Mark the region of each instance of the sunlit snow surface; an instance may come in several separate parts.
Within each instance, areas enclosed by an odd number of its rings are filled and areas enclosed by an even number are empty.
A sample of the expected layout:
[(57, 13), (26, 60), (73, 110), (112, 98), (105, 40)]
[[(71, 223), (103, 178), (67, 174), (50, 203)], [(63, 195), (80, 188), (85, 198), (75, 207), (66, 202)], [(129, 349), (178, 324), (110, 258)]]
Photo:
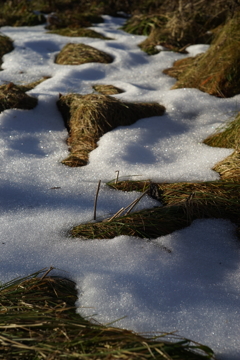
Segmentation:
[[(136, 193), (122, 193), (110, 189), (103, 183), (115, 177), (115, 171), (119, 169), (121, 177), (171, 182), (182, 181), (201, 181), (218, 179), (218, 174), (211, 170), (214, 164), (231, 154), (232, 150), (212, 148), (202, 144), (202, 140), (238, 111), (240, 96), (228, 99), (219, 99), (194, 89), (169, 90), (176, 80), (162, 74), (162, 70), (172, 65), (173, 61), (184, 56), (171, 52), (163, 51), (157, 55), (149, 57), (136, 46), (145, 38), (128, 34), (118, 29), (124, 20), (105, 16), (105, 23), (92, 28), (114, 39), (106, 41), (96, 39), (63, 37), (46, 33), (44, 26), (14, 28), (5, 26), (1, 31), (14, 40), (14, 51), (4, 56), (3, 70), (0, 74), (0, 83), (13, 82), (19, 83), (35, 81), (44, 76), (52, 76), (28, 93), (38, 98), (38, 106), (31, 111), (7, 110), (0, 114), (0, 146), (1, 166), (0, 189), (1, 224), (0, 255), (1, 259), (0, 280), (5, 282), (18, 276), (25, 276), (42, 268), (53, 266), (57, 268), (54, 273), (69, 277), (76, 281), (79, 291), (78, 310), (82, 315), (93, 316), (99, 321), (105, 323), (122, 318), (115, 325), (143, 332), (177, 331), (181, 335), (212, 347), (219, 359), (236, 360), (240, 358), (240, 343), (239, 298), (240, 292), (239, 243), (235, 235), (235, 226), (227, 221), (213, 219), (196, 221), (189, 227), (166, 236), (150, 241), (122, 236), (112, 240), (90, 241), (71, 240), (66, 233), (73, 225), (92, 220), (94, 198), (98, 180), (103, 180), (98, 203), (98, 217), (108, 216), (136, 198)], [(67, 133), (56, 105), (59, 93), (77, 92), (82, 94), (93, 93), (92, 85), (97, 83), (112, 84), (126, 91), (115, 96), (119, 99), (133, 101), (157, 101), (166, 107), (166, 115), (141, 120), (129, 127), (120, 127), (102, 137), (99, 142), (99, 147), (90, 154), (90, 162), (85, 168), (68, 168), (59, 162), (69, 154), (66, 143)], [(115, 60), (110, 64), (100, 64), (94, 63), (77, 66), (65, 66), (54, 64), (54, 57), (64, 45), (69, 42), (89, 44), (112, 55)], [(156, 206), (158, 202), (146, 197), (140, 203), (138, 209)], [(193, 55), (206, 50), (205, 44), (189, 47), (189, 53)]]

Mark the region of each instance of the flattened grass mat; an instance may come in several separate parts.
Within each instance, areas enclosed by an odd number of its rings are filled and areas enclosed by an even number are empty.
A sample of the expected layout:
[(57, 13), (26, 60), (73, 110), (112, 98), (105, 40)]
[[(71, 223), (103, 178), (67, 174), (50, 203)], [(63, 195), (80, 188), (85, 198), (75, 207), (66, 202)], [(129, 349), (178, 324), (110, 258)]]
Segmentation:
[(66, 159), (62, 161), (65, 165), (72, 166), (83, 166), (87, 164), (88, 160), (88, 154), (97, 147), (97, 142), (103, 134), (119, 126), (130, 125), (142, 118), (163, 115), (165, 107), (157, 103), (139, 103), (121, 102), (113, 97), (95, 94), (82, 95), (78, 94), (68, 94), (59, 98), (57, 105), (63, 117), (64, 121), (69, 133), (69, 137), (67, 142), (70, 147), (71, 155)]
[(152, 208), (131, 213), (128, 210), (123, 217), (123, 211), (117, 213), (109, 219), (99, 222), (81, 224), (73, 228), (70, 232), (71, 236), (83, 239), (110, 239), (122, 235), (134, 236), (142, 238), (156, 238), (173, 232), (190, 225), (195, 219), (210, 218), (220, 218), (229, 219), (240, 226), (240, 196), (240, 182), (223, 182), (217, 181), (213, 182), (191, 183), (152, 183), (148, 181), (122, 181), (115, 184), (114, 182), (107, 184), (116, 189), (126, 191), (143, 191), (161, 202), (162, 206)]
[(48, 275), (49, 271), (42, 270), (24, 278), (14, 280), (0, 287), (0, 311), (1, 315), (0, 322), (0, 358), (7, 360), (30, 360), (87, 359), (95, 360), (102, 359), (108, 360), (112, 359), (135, 360), (153, 359), (162, 360), (166, 359), (171, 360), (179, 359), (193, 360), (214, 359), (214, 355), (211, 349), (206, 346), (169, 334), (161, 334), (153, 338), (148, 338), (127, 330), (115, 328), (109, 325), (104, 325), (85, 319), (76, 313), (75, 302), (77, 298), (75, 283), (70, 280)]

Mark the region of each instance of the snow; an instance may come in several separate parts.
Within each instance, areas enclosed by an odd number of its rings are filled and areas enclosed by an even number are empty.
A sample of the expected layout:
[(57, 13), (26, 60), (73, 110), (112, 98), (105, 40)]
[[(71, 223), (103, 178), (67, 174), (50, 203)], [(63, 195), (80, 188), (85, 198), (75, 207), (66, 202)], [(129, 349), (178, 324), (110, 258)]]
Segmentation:
[[(136, 46), (146, 37), (130, 35), (118, 29), (124, 20), (105, 16), (105, 23), (91, 28), (115, 39), (106, 41), (86, 38), (69, 38), (47, 33), (43, 26), (13, 28), (5, 26), (0, 30), (14, 40), (14, 51), (5, 55), (0, 76), (0, 83), (12, 82), (25, 83), (37, 80), (43, 76), (52, 76), (27, 93), (38, 98), (38, 107), (29, 111), (13, 109), (0, 113), (0, 142), (1, 172), (0, 185), (1, 205), (0, 280), (5, 282), (19, 276), (25, 276), (45, 267), (55, 266), (54, 274), (68, 277), (76, 281), (79, 292), (78, 312), (85, 316), (93, 317), (104, 324), (122, 318), (114, 325), (145, 333), (176, 331), (180, 335), (210, 346), (221, 360), (235, 360), (240, 358), (239, 342), (240, 250), (238, 239), (235, 234), (235, 225), (226, 220), (197, 220), (189, 227), (154, 240), (145, 240), (123, 236), (108, 240), (82, 240), (69, 238), (68, 231), (73, 225), (92, 220), (94, 199), (98, 181), (102, 180), (97, 209), (98, 218), (107, 217), (136, 198), (136, 193), (126, 193), (109, 189), (105, 183), (115, 177), (115, 171), (119, 169), (121, 178), (146, 179), (171, 182), (216, 180), (220, 176), (210, 168), (232, 153), (232, 149), (212, 148), (202, 144), (203, 139), (225, 122), (239, 110), (240, 95), (227, 99), (219, 99), (194, 89), (169, 90), (176, 80), (163, 74), (162, 70), (171, 66), (174, 61), (186, 56), (167, 51), (149, 57)], [(128, 127), (120, 127), (102, 137), (97, 148), (90, 154), (89, 164), (82, 168), (68, 168), (59, 162), (69, 154), (66, 143), (67, 133), (56, 105), (59, 93), (77, 92), (82, 94), (93, 93), (92, 85), (97, 83), (112, 84), (126, 91), (116, 98), (131, 101), (155, 101), (167, 107), (164, 116), (143, 119)], [(62, 66), (54, 63), (54, 57), (64, 45), (70, 42), (88, 44), (113, 55), (114, 61), (110, 64), (93, 63), (76, 66)], [(138, 205), (138, 209), (154, 207), (159, 203), (145, 196)], [(208, 49), (205, 45), (189, 46), (189, 54), (193, 56)]]

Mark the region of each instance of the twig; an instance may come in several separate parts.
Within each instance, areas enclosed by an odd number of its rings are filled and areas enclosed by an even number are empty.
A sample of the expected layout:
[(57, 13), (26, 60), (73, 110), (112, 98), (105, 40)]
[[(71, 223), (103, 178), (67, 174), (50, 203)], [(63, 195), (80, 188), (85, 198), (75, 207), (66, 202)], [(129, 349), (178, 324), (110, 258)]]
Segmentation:
[(140, 197), (133, 202), (132, 205), (126, 213), (127, 216), (137, 204), (144, 196), (149, 190), (148, 188), (144, 193), (142, 193)]
[(105, 221), (109, 222), (116, 218), (116, 217), (120, 216), (125, 209), (123, 206), (122, 208), (115, 213), (112, 217), (108, 219), (103, 221), (104, 222)]
[(94, 205), (94, 211), (93, 220), (96, 220), (96, 213), (97, 203), (99, 191), (100, 190), (101, 180), (99, 180), (98, 185), (98, 187), (96, 193)]
[(116, 218), (117, 217), (121, 216), (124, 211), (127, 211), (125, 215), (128, 215), (131, 211), (141, 199), (149, 190), (148, 188), (142, 195), (141, 193), (141, 196), (133, 201), (128, 205), (124, 208), (122, 208), (115, 213), (112, 217), (106, 220), (105, 221), (109, 222)]
[(117, 174), (116, 175), (115, 184), (119, 183), (118, 182), (119, 172), (119, 170), (115, 171)]
[(40, 279), (43, 280), (49, 273), (51, 271), (55, 268), (51, 266), (44, 274)]
[(108, 221), (110, 221), (115, 218), (121, 216), (119, 215), (123, 215), (121, 214), (126, 211), (135, 204), (138, 199), (133, 200), (129, 205), (127, 205), (124, 209), (124, 207), (117, 211), (118, 212), (114, 214)]

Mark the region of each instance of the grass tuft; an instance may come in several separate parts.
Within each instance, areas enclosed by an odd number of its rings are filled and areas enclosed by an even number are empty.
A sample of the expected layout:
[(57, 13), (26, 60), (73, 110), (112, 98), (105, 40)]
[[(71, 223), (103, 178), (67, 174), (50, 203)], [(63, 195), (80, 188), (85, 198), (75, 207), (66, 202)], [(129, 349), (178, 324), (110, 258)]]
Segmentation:
[(240, 18), (240, 11), (237, 11), (221, 30), (207, 52), (199, 55), (193, 58), (178, 60), (172, 68), (164, 70), (164, 73), (177, 78), (177, 82), (171, 89), (184, 88), (196, 88), (200, 90), (219, 97), (231, 97), (240, 93), (240, 69), (239, 65), (240, 59), (240, 30), (239, 26)]
[(105, 95), (113, 95), (125, 92), (121, 89), (112, 85), (101, 84), (97, 84), (92, 86), (93, 89), (100, 94)]
[(3, 85), (0, 86), (0, 112), (1, 112), (7, 109), (13, 108), (24, 109), (28, 110), (32, 109), (36, 106), (38, 102), (37, 98), (35, 98), (26, 94), (25, 95), (25, 91), (30, 90), (28, 86), (14, 85), (16, 84), (10, 82), (9, 84)]
[(135, 103), (121, 102), (113, 97), (95, 94), (82, 95), (78, 94), (68, 94), (59, 98), (57, 105), (62, 115), (69, 133), (68, 144), (70, 147), (71, 155), (62, 162), (69, 166), (82, 166), (87, 164), (89, 153), (97, 147), (97, 143), (102, 135), (118, 126), (123, 126), (130, 125), (142, 118), (147, 117), (163, 115), (165, 109), (162, 105), (155, 103)]
[(89, 358), (93, 360), (102, 359), (108, 360), (116, 358), (126, 360), (135, 359), (142, 360), (154, 358), (160, 360), (167, 359), (172, 360), (181, 358), (183, 360), (193, 360), (214, 359), (214, 355), (211, 349), (205, 346), (171, 334), (161, 334), (153, 338), (146, 338), (131, 331), (102, 325), (84, 318), (76, 312), (75, 303), (77, 299), (77, 293), (74, 282), (68, 279), (47, 275), (54, 268), (50, 268), (46, 273), (44, 269), (24, 278), (19, 278), (0, 286), (0, 310), (1, 314), (0, 327), (1, 331), (0, 338), (0, 357), (6, 360), (40, 359), (55, 360), (65, 358), (70, 359)]
[(212, 135), (210, 135), (206, 140), (205, 138), (204, 143), (210, 146), (227, 148), (240, 149), (240, 112), (236, 115), (235, 119), (228, 121), (225, 125), (220, 128), (218, 128), (216, 132)]
[(124, 30), (131, 33), (149, 36), (138, 46), (150, 55), (157, 53), (156, 45), (161, 45), (171, 50), (176, 51), (183, 52), (187, 46), (199, 43), (211, 43), (219, 26), (223, 24), (235, 11), (238, 6), (235, 0), (224, 1), (226, 0), (211, 0), (213, 1), (204, 0), (200, 1), (196, 0), (188, 1), (190, 0), (156, 1), (149, 0), (139, 4), (138, 9), (132, 9), (133, 16), (129, 19), (123, 27)]
[(110, 221), (105, 221), (94, 223), (81, 224), (73, 228), (69, 233), (74, 237), (79, 237), (83, 239), (110, 239), (122, 235), (134, 236), (142, 238), (156, 238), (173, 232), (190, 225), (195, 219), (210, 218), (222, 218), (229, 219), (240, 226), (240, 220), (239, 216), (240, 210), (240, 200), (239, 196), (240, 190), (240, 182), (221, 182), (217, 181), (213, 182), (193, 183), (157, 183), (153, 184), (148, 181), (123, 181), (116, 184), (112, 182), (108, 184), (113, 188), (126, 191), (144, 191), (154, 198), (159, 200), (163, 206), (156, 207), (152, 209), (147, 209), (123, 216), (115, 218)]
[(62, 36), (75, 37), (84, 37), (97, 38), (105, 40), (112, 40), (112, 38), (105, 37), (105, 36), (93, 30), (85, 28), (59, 28), (61, 29), (57, 29), (48, 31), (48, 33), (57, 34)]
[(56, 57), (55, 61), (57, 64), (66, 65), (78, 65), (86, 63), (94, 62), (107, 63), (111, 63), (113, 60), (112, 56), (106, 53), (88, 45), (84, 44), (77, 44), (69, 43), (68, 45), (67, 43)]
[(46, 20), (44, 15), (39, 13), (34, 13), (30, 2), (22, 0), (17, 1), (11, 0), (13, 1), (8, 0), (1, 2), (0, 13), (0, 27), (5, 26), (33, 26), (41, 24), (45, 24)]
[(231, 179), (236, 181), (240, 181), (240, 112), (236, 115), (235, 119), (229, 122), (221, 128), (217, 130), (217, 132), (205, 139), (204, 143), (210, 146), (217, 147), (232, 148), (236, 150), (229, 156), (214, 166), (213, 170), (217, 171), (220, 175), (223, 180), (229, 180)]
[(14, 49), (13, 45), (13, 41), (8, 37), (3, 34), (0, 34), (0, 67), (2, 63), (2, 58), (5, 54), (10, 52)]

